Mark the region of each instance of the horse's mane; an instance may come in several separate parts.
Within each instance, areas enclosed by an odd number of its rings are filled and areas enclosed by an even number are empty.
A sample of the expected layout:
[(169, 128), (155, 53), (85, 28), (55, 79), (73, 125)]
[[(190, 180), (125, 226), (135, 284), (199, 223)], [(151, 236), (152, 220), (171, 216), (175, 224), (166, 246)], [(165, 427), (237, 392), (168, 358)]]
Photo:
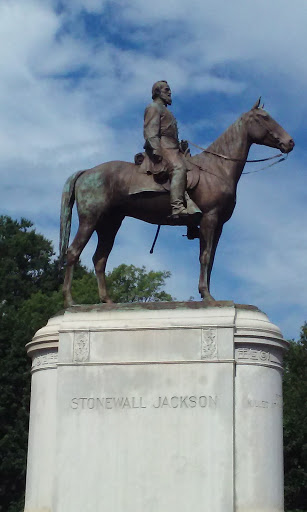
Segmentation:
[(207, 150), (209, 151), (220, 152), (224, 154), (231, 154), (231, 149), (233, 146), (233, 142), (238, 139), (239, 134), (241, 131), (243, 122), (243, 118), (244, 114), (243, 114), (232, 124), (213, 142), (208, 146)]

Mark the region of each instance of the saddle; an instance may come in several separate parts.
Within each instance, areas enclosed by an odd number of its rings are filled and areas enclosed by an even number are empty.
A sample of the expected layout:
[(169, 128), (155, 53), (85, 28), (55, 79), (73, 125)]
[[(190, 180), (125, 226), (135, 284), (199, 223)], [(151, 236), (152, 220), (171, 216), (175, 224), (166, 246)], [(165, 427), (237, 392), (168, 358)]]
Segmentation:
[[(129, 191), (129, 195), (145, 192), (169, 192), (170, 188), (170, 170), (166, 162), (163, 159), (162, 162), (156, 163), (151, 159), (147, 152), (135, 154), (135, 165), (132, 177)], [(191, 162), (191, 158), (189, 152), (186, 152), (183, 157), (185, 161), (187, 169), (187, 190), (193, 190), (197, 185), (199, 181), (199, 175), (200, 171), (198, 167)]]
[(143, 152), (141, 153), (137, 153), (134, 158), (135, 165), (140, 166), (140, 172), (151, 174), (157, 176), (164, 174), (168, 174), (169, 170), (167, 164), (164, 159), (158, 163), (154, 161), (154, 159), (150, 156), (148, 152)]

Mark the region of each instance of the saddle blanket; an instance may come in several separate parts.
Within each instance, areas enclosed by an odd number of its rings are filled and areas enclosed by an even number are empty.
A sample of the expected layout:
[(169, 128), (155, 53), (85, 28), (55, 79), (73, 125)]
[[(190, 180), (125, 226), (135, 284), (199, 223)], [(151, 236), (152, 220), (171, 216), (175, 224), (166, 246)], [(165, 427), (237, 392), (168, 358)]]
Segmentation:
[[(140, 165), (134, 165), (134, 170), (133, 168), (129, 191), (129, 195), (132, 195), (144, 192), (169, 192), (170, 188), (170, 181), (168, 173), (164, 172), (160, 173), (154, 173), (149, 172), (145, 160), (144, 163)], [(187, 190), (193, 190), (198, 184), (200, 177), (200, 169), (187, 161), (188, 172), (187, 173)]]

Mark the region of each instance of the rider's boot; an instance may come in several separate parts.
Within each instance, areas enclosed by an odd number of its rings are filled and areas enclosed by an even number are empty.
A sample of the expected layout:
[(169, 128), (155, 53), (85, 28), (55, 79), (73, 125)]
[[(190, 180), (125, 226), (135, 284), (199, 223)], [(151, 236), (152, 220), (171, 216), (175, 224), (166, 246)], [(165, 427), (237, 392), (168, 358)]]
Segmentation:
[(188, 225), (192, 224), (194, 225), (198, 223), (201, 215), (200, 210), (198, 214), (198, 212), (189, 213), (186, 207), (185, 192), (186, 194), (186, 184), (187, 180), (186, 175), (186, 169), (184, 168), (177, 167), (173, 169), (171, 178), (170, 197), (170, 202), (172, 209), (172, 213), (170, 219), (173, 224), (180, 225)]
[(172, 212), (170, 219), (174, 224), (186, 224), (189, 215), (184, 202), (185, 197), (186, 183), (186, 169), (177, 167), (173, 169), (171, 176), (170, 195), (170, 201)]

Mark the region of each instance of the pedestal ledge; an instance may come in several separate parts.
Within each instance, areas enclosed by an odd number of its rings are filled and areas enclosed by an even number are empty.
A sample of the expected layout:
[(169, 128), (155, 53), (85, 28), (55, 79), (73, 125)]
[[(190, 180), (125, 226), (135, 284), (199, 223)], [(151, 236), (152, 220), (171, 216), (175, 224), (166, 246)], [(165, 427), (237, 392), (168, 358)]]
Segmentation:
[(26, 345), (27, 353), (32, 359), (36, 356), (51, 353), (57, 353), (59, 341), (59, 333), (63, 332), (83, 330), (89, 331), (128, 330), (135, 330), (158, 329), (199, 328), (205, 325), (215, 327), (234, 327), (234, 342), (239, 345), (248, 343), (261, 344), (266, 344), (268, 340), (273, 347), (287, 348), (288, 342), (283, 339), (280, 329), (270, 322), (266, 314), (254, 306), (250, 305), (235, 304), (231, 301), (218, 301), (209, 305), (201, 301), (197, 302), (191, 301), (189, 302), (163, 302), (141, 303), (113, 304), (77, 305), (61, 311), (51, 318), (45, 326), (37, 331), (31, 342)]

